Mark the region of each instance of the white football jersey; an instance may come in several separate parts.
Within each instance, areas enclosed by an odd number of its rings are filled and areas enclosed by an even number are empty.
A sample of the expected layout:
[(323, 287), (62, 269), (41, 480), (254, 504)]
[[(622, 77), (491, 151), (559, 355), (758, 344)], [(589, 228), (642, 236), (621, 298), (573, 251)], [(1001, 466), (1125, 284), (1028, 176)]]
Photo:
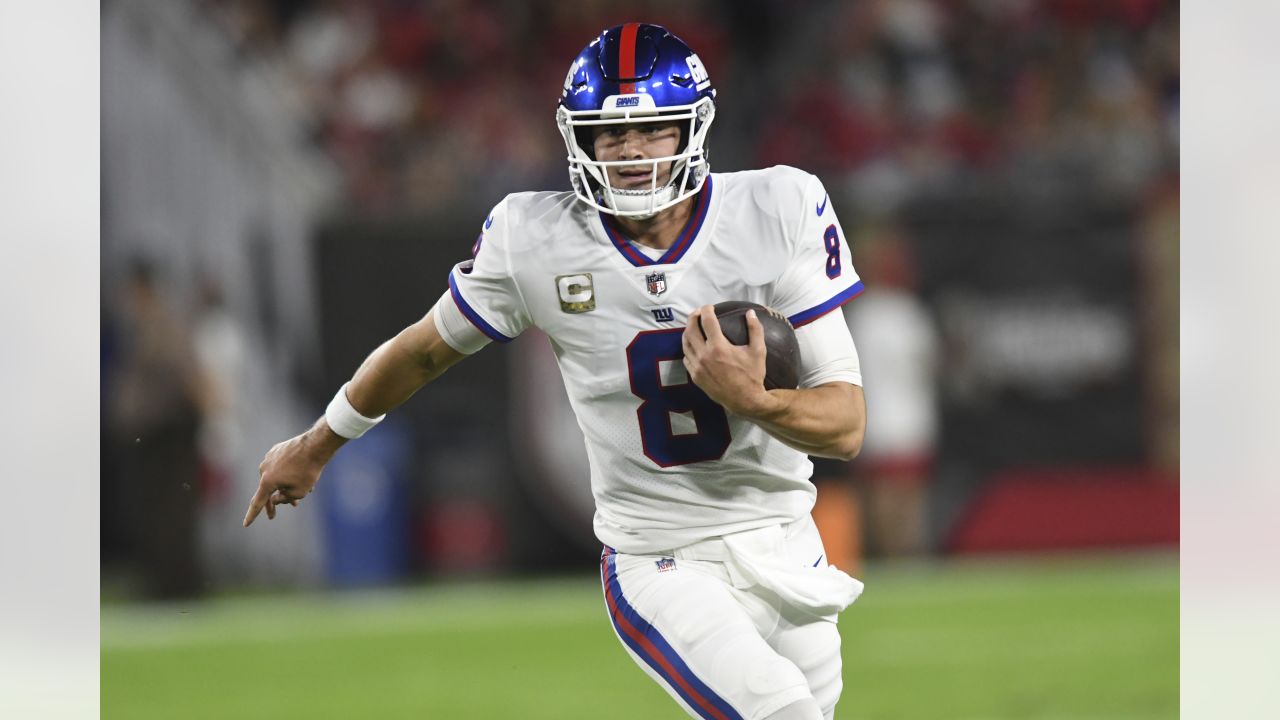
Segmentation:
[[(504, 198), (486, 220), (472, 260), (456, 265), (449, 278), (451, 300), (437, 304), (437, 325), (448, 344), (464, 352), (475, 351), (475, 328), (493, 341), (507, 342), (532, 325), (549, 335), (577, 419), (585, 437), (596, 509), (594, 527), (599, 540), (624, 553), (655, 553), (730, 533), (798, 519), (812, 508), (816, 496), (809, 459), (747, 420), (728, 413), (690, 381), (683, 366), (681, 336), (691, 310), (726, 300), (745, 300), (776, 308), (798, 328), (839, 307), (862, 290), (841, 228), (819, 179), (789, 166), (710, 176), (698, 197), (689, 221), (670, 250), (659, 252), (630, 243), (607, 216), (590, 209), (568, 192), (519, 193)], [(816, 385), (833, 379), (802, 358), (802, 385)]]

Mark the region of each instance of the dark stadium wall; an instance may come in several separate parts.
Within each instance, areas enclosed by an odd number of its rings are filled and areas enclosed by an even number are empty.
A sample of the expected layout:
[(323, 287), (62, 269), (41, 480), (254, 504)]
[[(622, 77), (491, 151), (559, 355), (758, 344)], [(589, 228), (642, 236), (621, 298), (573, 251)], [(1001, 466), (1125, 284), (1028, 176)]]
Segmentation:
[(961, 552), (1161, 544), (1177, 543), (1177, 476), (1152, 470), (1144, 429), (1143, 371), (1135, 249), (1140, 205), (1083, 189), (989, 185), (915, 204), (905, 219), (918, 243), (921, 294), (937, 312), (945, 347), (941, 376), (943, 427), (936, 474), (932, 529), (938, 550)]
[[(529, 497), (535, 484), (521, 481), (520, 473), (530, 472), (518, 462), (509, 420), (512, 405), (508, 346), (488, 347), (453, 368), (395, 412), (407, 428), (412, 455), (405, 487), (409, 518), (404, 540), (411, 548), (410, 572), (469, 574), (537, 568), (580, 567), (591, 552), (572, 542), (561, 518), (551, 516), (546, 505)], [(377, 219), (348, 217), (330, 222), (318, 232), (315, 242), (317, 286), (320, 290), (321, 348), (319, 383), (308, 392), (316, 406), (321, 408), (375, 347), (427, 313), (446, 289), (449, 270), (467, 257), (488, 208), (470, 208), (428, 217)]]

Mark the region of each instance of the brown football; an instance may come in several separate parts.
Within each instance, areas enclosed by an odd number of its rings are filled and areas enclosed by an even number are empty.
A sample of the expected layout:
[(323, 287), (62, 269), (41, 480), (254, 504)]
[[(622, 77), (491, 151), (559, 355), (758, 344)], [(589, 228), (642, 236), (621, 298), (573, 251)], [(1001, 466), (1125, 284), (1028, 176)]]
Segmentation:
[(746, 301), (723, 301), (713, 306), (724, 336), (734, 345), (748, 345), (748, 334), (745, 314), (749, 310), (755, 310), (764, 331), (764, 339), (767, 351), (766, 362), (766, 374), (764, 383), (765, 389), (796, 389), (799, 380), (800, 352), (794, 330), (786, 317), (777, 311), (762, 305)]

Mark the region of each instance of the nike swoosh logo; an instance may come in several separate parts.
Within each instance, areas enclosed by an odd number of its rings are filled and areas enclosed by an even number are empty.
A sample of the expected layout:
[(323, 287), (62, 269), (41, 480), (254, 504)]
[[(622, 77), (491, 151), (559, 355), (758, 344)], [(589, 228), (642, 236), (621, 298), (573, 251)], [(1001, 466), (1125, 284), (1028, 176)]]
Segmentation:
[(823, 215), (828, 201), (828, 196), (824, 195), (824, 199), (821, 204), (817, 205), (816, 210), (819, 217)]
[(484, 229), (489, 229), (493, 222), (493, 215), (489, 215), (484, 224)]

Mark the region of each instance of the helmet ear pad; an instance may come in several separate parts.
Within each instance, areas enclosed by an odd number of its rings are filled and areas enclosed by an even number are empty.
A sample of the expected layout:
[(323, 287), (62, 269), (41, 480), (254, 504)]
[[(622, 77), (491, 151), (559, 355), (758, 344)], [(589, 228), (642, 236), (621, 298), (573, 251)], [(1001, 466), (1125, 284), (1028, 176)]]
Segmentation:
[[(575, 141), (578, 147), (590, 161), (597, 161), (594, 145), (593, 128), (589, 127), (578, 127), (573, 129)], [(602, 186), (591, 172), (583, 173), (582, 178), (591, 194), (602, 192)]]
[(589, 127), (579, 127), (574, 129), (575, 139), (578, 145), (587, 156), (593, 161), (597, 160), (594, 148), (593, 128)]

